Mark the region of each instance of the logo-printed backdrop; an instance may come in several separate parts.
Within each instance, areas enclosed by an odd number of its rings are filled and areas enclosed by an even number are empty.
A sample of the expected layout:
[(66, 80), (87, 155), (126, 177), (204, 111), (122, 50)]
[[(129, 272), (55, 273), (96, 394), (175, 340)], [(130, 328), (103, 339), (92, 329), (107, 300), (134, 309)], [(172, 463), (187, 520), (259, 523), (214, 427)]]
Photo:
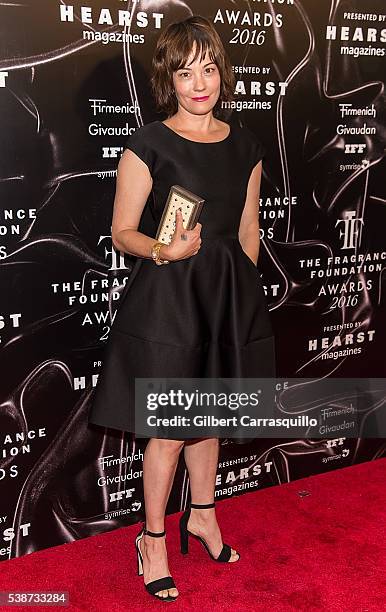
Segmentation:
[[(58, 0), (27, 1), (0, 5), (2, 49), (0, 61), (1, 144), (0, 267), (1, 304), (0, 309), (0, 487), (0, 559), (13, 557), (136, 522), (143, 518), (142, 461), (145, 441), (133, 440), (129, 434), (88, 427), (86, 417), (103, 357), (103, 349), (121, 292), (135, 260), (112, 249), (111, 222), (117, 164), (127, 135), (141, 125), (157, 119), (148, 84), (151, 59), (159, 32), (169, 23), (199, 12), (213, 21), (231, 57), (237, 79), (237, 101), (226, 109), (225, 120), (242, 122), (255, 131), (267, 149), (260, 204), (261, 230), (260, 264), (277, 340), (278, 375), (283, 377), (384, 376), (385, 314), (384, 280), (385, 252), (385, 122), (384, 67), (386, 24), (383, 1), (292, 0), (184, 2), (120, 2), (116, 0), (74, 1), (66, 5)], [(336, 439), (292, 440), (263, 439), (244, 446), (223, 442), (215, 497), (219, 499), (384, 456), (384, 439), (345, 439), (344, 432)], [(182, 510), (188, 498), (189, 481), (181, 458), (167, 512)]]

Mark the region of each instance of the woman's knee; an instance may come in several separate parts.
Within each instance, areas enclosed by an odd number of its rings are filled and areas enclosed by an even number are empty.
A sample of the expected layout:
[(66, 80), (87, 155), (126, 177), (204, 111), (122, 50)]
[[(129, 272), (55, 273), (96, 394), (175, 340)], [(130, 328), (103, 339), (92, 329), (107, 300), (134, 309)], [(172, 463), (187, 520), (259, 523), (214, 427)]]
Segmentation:
[(153, 444), (157, 445), (161, 451), (172, 454), (175, 453), (179, 453), (184, 445), (185, 441), (181, 440), (163, 439), (153, 438)]

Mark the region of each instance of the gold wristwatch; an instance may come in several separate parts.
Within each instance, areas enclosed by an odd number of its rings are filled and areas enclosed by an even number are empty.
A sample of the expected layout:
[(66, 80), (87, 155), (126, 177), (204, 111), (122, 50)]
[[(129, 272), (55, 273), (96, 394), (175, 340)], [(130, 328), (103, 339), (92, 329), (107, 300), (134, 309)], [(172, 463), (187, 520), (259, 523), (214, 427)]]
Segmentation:
[(151, 254), (151, 256), (156, 265), (161, 265), (170, 263), (169, 260), (161, 260), (159, 256), (159, 252), (161, 247), (166, 245), (162, 242), (155, 242), (152, 247)]

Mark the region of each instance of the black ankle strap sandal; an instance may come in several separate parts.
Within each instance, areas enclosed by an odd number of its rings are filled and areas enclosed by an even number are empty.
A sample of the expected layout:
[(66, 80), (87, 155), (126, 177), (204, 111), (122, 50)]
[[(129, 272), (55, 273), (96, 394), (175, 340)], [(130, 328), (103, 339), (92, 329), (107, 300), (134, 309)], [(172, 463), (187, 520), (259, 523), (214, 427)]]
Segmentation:
[(165, 531), (161, 532), (152, 532), (143, 527), (143, 534), (148, 535), (152, 537), (161, 537), (166, 536), (166, 532)]
[[(173, 596), (169, 594), (165, 597), (156, 594), (160, 591), (175, 588), (176, 588), (173, 578), (170, 576), (166, 576), (143, 585), (148, 593), (154, 596), (159, 600), (168, 602), (176, 600), (178, 596)], [(137, 553), (138, 575), (143, 575), (143, 559), (139, 544), (140, 541), (144, 534), (152, 537), (161, 537), (166, 536), (166, 532), (152, 532), (146, 529), (145, 524), (136, 538), (135, 544)]]
[(210, 508), (215, 507), (215, 502), (208, 504), (197, 504), (191, 503), (190, 506), (192, 508), (201, 508), (205, 509), (206, 508)]
[[(182, 554), (188, 554), (189, 539), (189, 535), (199, 540), (203, 544), (212, 560), (219, 562), (229, 562), (232, 555), (232, 548), (227, 544), (223, 542), (223, 547), (218, 557), (216, 559), (210, 551), (205, 541), (202, 537), (192, 533), (187, 528), (188, 521), (190, 516), (191, 508), (203, 509), (215, 507), (215, 502), (207, 504), (199, 504), (191, 503), (180, 519), (180, 546)], [(238, 561), (240, 558), (240, 554), (238, 553)]]

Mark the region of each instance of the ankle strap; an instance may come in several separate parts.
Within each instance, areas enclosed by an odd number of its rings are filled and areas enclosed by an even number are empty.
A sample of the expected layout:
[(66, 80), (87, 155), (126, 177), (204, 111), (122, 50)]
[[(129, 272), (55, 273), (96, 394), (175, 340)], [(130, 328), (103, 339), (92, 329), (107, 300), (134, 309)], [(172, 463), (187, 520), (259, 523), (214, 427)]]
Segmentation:
[(189, 505), (193, 508), (210, 508), (215, 507), (215, 502), (214, 502), (210, 504), (196, 504), (192, 503)]
[(165, 531), (161, 532), (152, 532), (146, 529), (145, 525), (143, 528), (143, 533), (152, 537), (161, 537), (165, 536), (166, 532)]

